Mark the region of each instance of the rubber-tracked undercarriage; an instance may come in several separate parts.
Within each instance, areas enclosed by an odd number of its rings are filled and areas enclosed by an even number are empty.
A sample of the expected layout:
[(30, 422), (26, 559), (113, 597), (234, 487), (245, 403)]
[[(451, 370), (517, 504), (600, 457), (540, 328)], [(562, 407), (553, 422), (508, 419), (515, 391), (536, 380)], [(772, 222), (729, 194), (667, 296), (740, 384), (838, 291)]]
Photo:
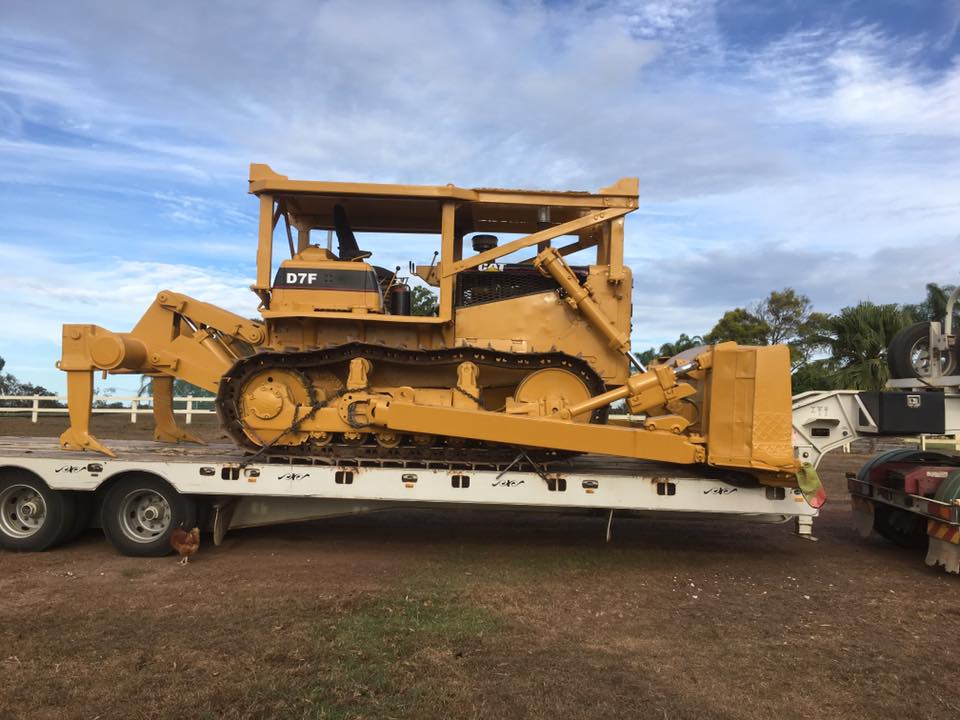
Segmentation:
[[(705, 346), (644, 367), (630, 349), (632, 277), (624, 262), (624, 216), (638, 207), (637, 180), (625, 179), (596, 193), (532, 191), (293, 181), (261, 165), (251, 165), (250, 190), (261, 203), (255, 291), (263, 321), (254, 321), (171, 291), (163, 291), (130, 333), (115, 333), (94, 325), (65, 325), (61, 368), (67, 372), (71, 427), (60, 437), (63, 448), (112, 452), (89, 433), (93, 371), (151, 374), (157, 439), (182, 442), (194, 439), (174, 423), (171, 392), (174, 377), (214, 392), (222, 426), (238, 444), (255, 454), (439, 459), (541, 457), (588, 452), (719, 468), (765, 484), (795, 486), (807, 477), (792, 448), (789, 355), (786, 347)], [(371, 262), (371, 253), (361, 249), (355, 233), (437, 234), (440, 248), (429, 265), (410, 265), (410, 275), (439, 290), (437, 308), (429, 316), (412, 312), (410, 279)], [(290, 257), (273, 273), (274, 234), (286, 240)], [(623, 402), (631, 419), (610, 420), (610, 406)], [(517, 236), (502, 244), (494, 233)], [(567, 262), (588, 255), (584, 265)]]

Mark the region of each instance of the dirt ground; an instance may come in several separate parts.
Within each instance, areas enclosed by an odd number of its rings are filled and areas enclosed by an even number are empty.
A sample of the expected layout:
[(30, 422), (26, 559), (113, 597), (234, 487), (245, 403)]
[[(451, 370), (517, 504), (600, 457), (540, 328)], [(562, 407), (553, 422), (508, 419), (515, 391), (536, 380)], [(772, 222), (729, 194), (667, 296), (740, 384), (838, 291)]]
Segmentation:
[[(864, 461), (863, 456), (835, 455), (821, 466), (831, 499), (815, 525), (816, 543), (798, 539), (787, 525), (653, 519), (617, 521), (613, 544), (604, 543), (604, 518), (490, 511), (409, 511), (231, 532), (221, 547), (204, 546), (191, 564), (180, 568), (174, 558), (137, 559), (120, 556), (93, 530), (70, 546), (41, 554), (0, 553), (0, 719), (81, 718), (764, 718), (944, 718), (960, 714), (956, 677), (960, 661), (960, 579), (925, 567), (922, 553), (903, 551), (877, 538), (862, 541), (853, 530), (842, 475)], [(57, 434), (64, 420), (49, 418), (38, 424), (3, 417), (0, 434)], [(98, 418), (100, 436), (110, 437), (116, 418)], [(139, 422), (135, 431), (149, 437), (150, 423)]]

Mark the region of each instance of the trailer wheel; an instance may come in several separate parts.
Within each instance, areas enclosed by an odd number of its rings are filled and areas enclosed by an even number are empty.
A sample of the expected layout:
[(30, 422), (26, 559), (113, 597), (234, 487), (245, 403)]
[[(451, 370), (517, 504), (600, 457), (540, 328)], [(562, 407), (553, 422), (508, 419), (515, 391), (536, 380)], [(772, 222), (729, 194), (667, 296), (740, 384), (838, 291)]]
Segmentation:
[(874, 530), (885, 539), (901, 547), (909, 549), (919, 549), (927, 546), (926, 517), (880, 503), (876, 503), (874, 517)]
[[(893, 378), (908, 378), (930, 376), (929, 322), (920, 322), (902, 329), (895, 334), (887, 349), (887, 363)], [(951, 375), (956, 373), (960, 360), (958, 356), (960, 349), (954, 348), (941, 357), (941, 375)]]
[(857, 474), (857, 479), (861, 481), (868, 481), (870, 470), (880, 465), (892, 462), (909, 462), (938, 464), (949, 463), (953, 461), (952, 457), (941, 452), (907, 448), (897, 448), (883, 451), (875, 455), (862, 466)]
[[(924, 547), (927, 541), (926, 524), (924, 517), (881, 503), (874, 503), (873, 528), (881, 537), (901, 547), (916, 549)], [(952, 462), (952, 457), (939, 452), (907, 448), (898, 448), (878, 453), (862, 466), (857, 474), (858, 480), (867, 482), (872, 469), (886, 463), (903, 462), (941, 464)]]
[(146, 557), (159, 557), (173, 552), (168, 540), (173, 529), (179, 526), (192, 529), (196, 521), (196, 503), (191, 497), (180, 494), (166, 482), (154, 476), (142, 475), (124, 478), (115, 483), (105, 495), (101, 510), (101, 523), (106, 537), (116, 550), (127, 556)]
[(72, 493), (50, 489), (41, 479), (27, 472), (13, 472), (0, 479), (0, 547), (12, 550), (33, 552), (46, 550), (65, 540), (74, 526), (76, 513), (75, 500)]

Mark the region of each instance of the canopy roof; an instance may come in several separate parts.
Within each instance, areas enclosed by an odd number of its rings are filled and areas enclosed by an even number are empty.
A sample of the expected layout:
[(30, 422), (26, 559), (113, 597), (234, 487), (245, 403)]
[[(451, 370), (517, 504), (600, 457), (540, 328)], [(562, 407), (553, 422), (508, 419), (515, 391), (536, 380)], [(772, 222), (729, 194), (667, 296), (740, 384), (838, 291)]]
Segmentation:
[(531, 233), (540, 229), (541, 209), (548, 208), (548, 222), (553, 225), (576, 219), (593, 210), (617, 207), (635, 208), (638, 203), (638, 179), (625, 178), (599, 192), (524, 190), (481, 188), (465, 189), (450, 184), (438, 186), (331, 182), (292, 180), (276, 173), (266, 164), (250, 164), (250, 192), (258, 196), (269, 195), (288, 213), (292, 225), (300, 229), (333, 229), (333, 209), (338, 203), (345, 208), (352, 228), (360, 232), (440, 233), (441, 229), (441, 204), (451, 200), (457, 203), (456, 225), (458, 233), (464, 234), (477, 231)]

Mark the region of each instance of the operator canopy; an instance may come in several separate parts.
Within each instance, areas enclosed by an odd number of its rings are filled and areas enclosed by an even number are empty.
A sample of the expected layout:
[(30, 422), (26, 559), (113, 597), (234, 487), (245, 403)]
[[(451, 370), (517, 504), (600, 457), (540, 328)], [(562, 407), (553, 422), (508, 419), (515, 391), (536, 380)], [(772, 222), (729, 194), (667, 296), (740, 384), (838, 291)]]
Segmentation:
[(560, 192), (482, 188), (466, 189), (451, 184), (439, 186), (328, 182), (292, 180), (275, 172), (266, 164), (252, 164), (250, 168), (250, 193), (257, 195), (270, 195), (282, 206), (292, 225), (299, 230), (336, 230), (342, 243), (343, 218), (338, 219), (337, 206), (341, 206), (353, 232), (407, 233), (436, 234), (441, 232), (441, 204), (448, 200), (460, 200), (457, 215), (457, 232), (468, 234), (473, 232), (502, 233), (532, 233), (542, 228), (542, 208), (549, 207), (549, 224), (559, 224), (580, 218), (585, 210), (608, 207), (611, 200), (636, 198), (636, 180), (621, 181), (596, 193), (577, 191)]

